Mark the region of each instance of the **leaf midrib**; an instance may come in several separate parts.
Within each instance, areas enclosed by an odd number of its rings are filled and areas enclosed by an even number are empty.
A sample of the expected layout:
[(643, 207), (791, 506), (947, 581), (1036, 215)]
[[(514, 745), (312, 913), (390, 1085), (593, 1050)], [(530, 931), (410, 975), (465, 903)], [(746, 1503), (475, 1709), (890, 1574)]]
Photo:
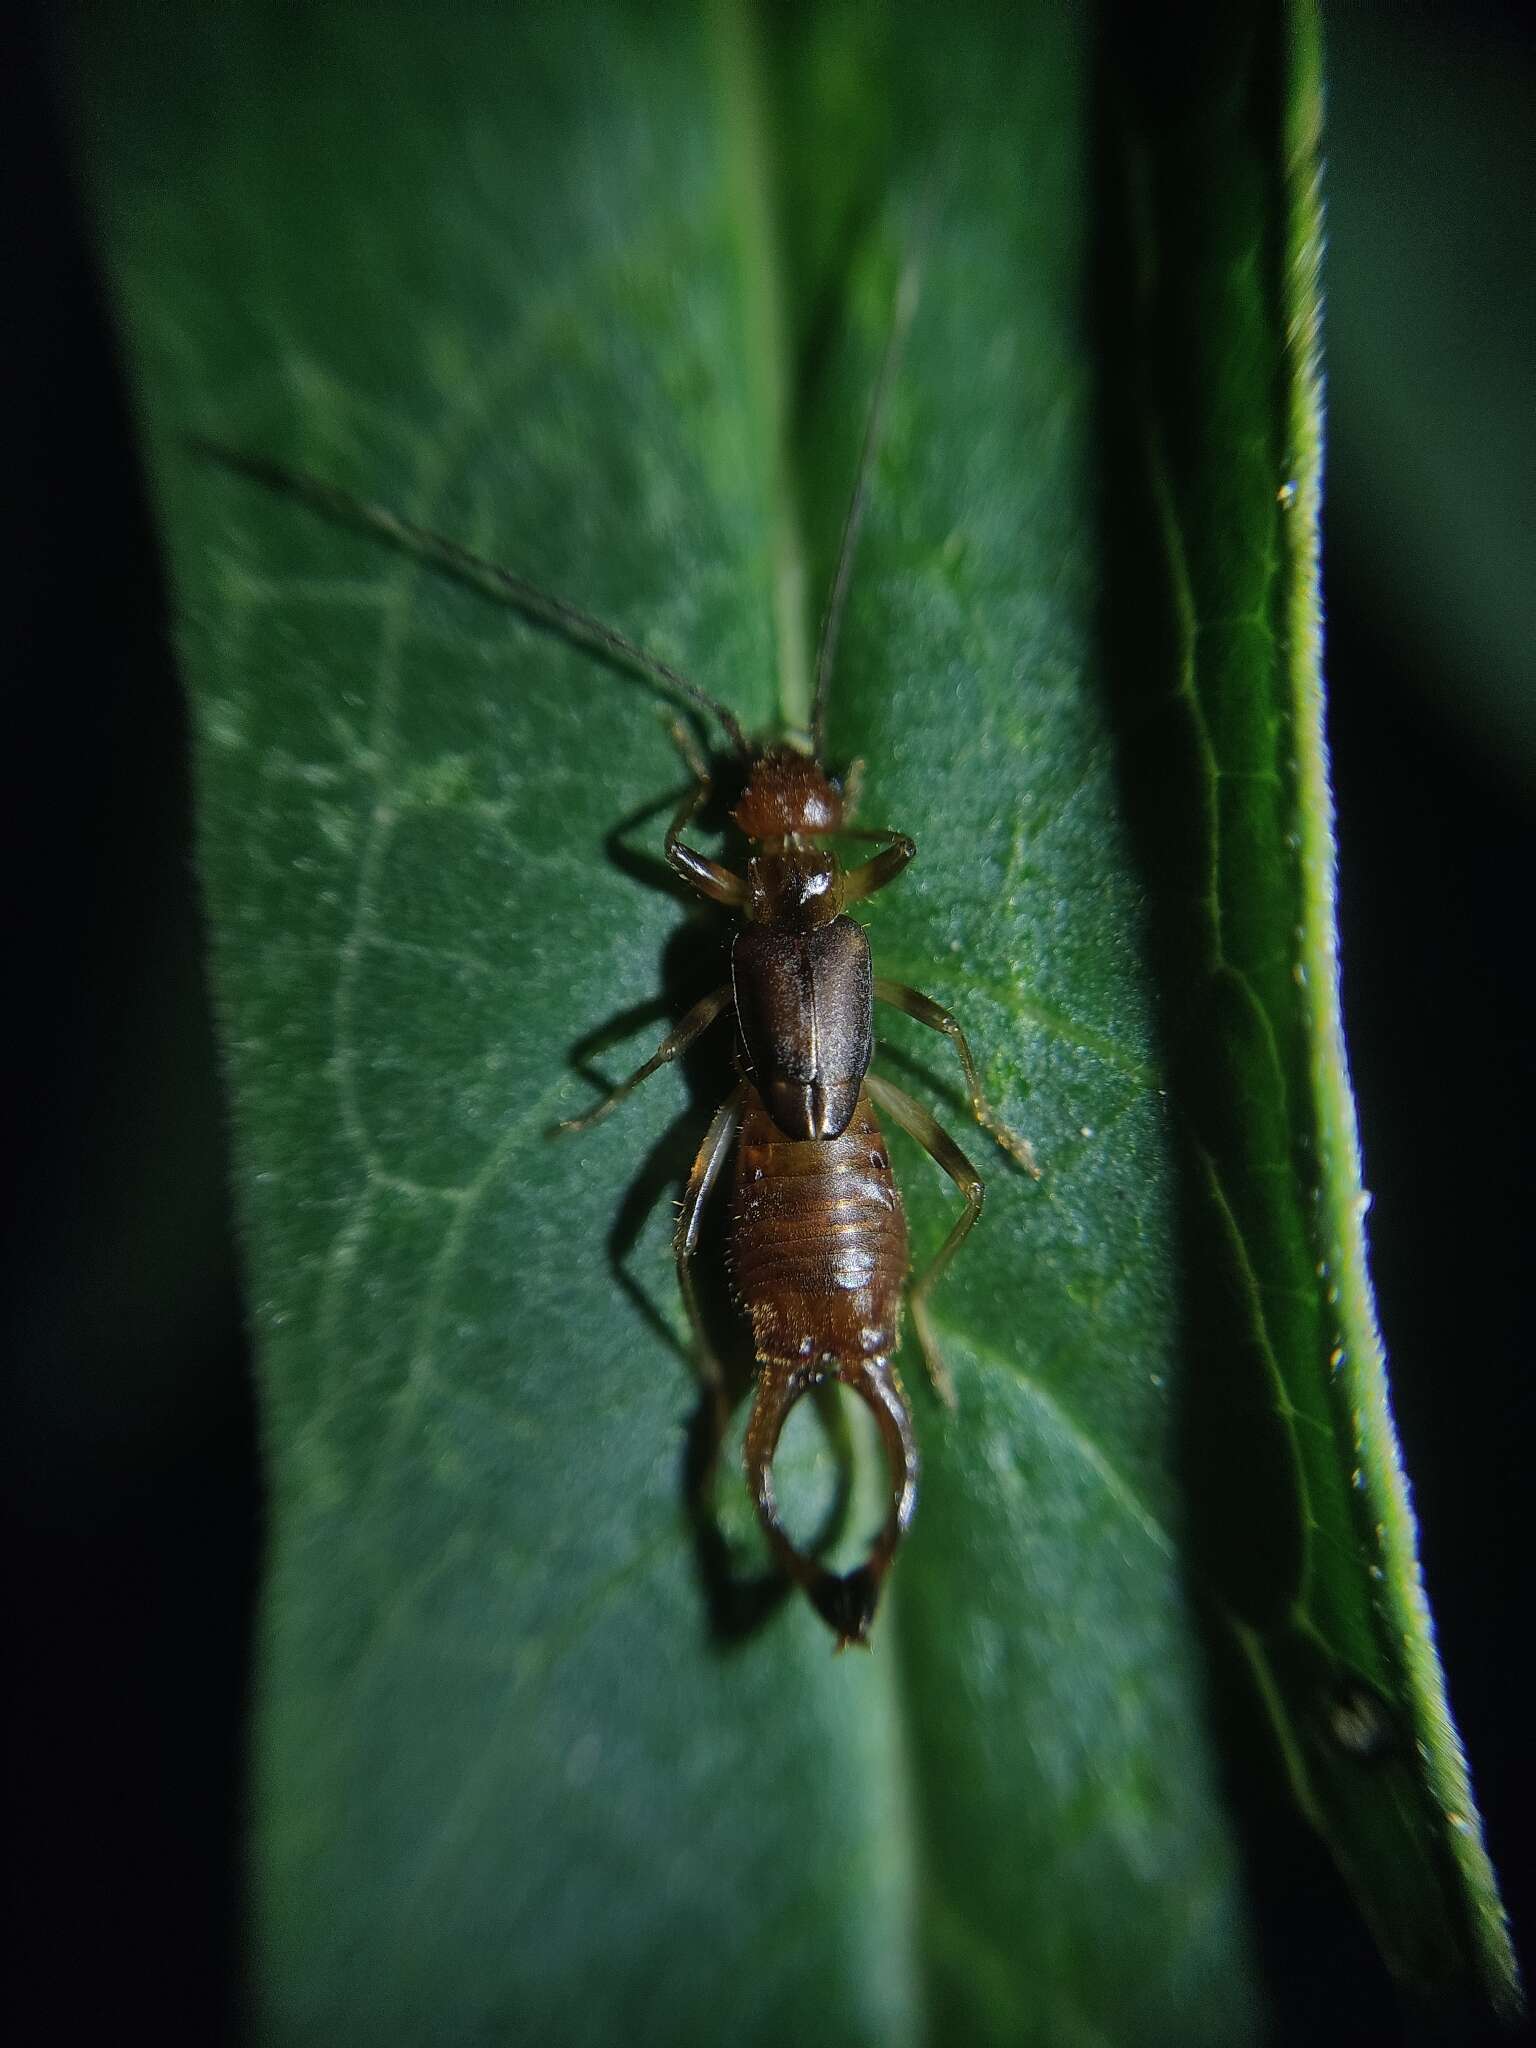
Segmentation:
[[(807, 731), (811, 713), (810, 658), (806, 612), (807, 575), (801, 501), (790, 467), (797, 453), (788, 435), (789, 315), (783, 258), (775, 228), (778, 212), (773, 173), (777, 160), (768, 132), (768, 101), (755, 13), (728, 0), (711, 0), (712, 70), (720, 85), (722, 145), (730, 174), (730, 215), (741, 258), (749, 401), (757, 415), (760, 457), (766, 462), (778, 710), (784, 729)], [(927, 1774), (915, 1762), (919, 1749), (911, 1696), (911, 1660), (917, 1653), (901, 1623), (898, 1573), (885, 1590), (884, 1654), (875, 1657), (897, 1758), (894, 1801), (869, 1800), (871, 1825), (887, 1834), (886, 1867), (904, 1873), (898, 1894), (908, 1903), (909, 1923), (889, 1938), (890, 1966), (908, 1979), (898, 2009), (911, 2017), (909, 2039), (914, 2044), (935, 2039), (924, 1913), (934, 1885), (923, 1792)]]
[(769, 570), (779, 719), (784, 729), (808, 731), (811, 711), (810, 654), (807, 627), (807, 561), (798, 494), (791, 475), (792, 449), (788, 430), (791, 371), (785, 271), (776, 225), (775, 167), (778, 160), (768, 129), (768, 99), (755, 10), (728, 0), (709, 0), (710, 71), (718, 83), (720, 148), (727, 168), (728, 216), (740, 259), (748, 404), (756, 420), (758, 453), (765, 475), (769, 538)]
[[(755, 20), (749, 11), (711, 0), (713, 73), (719, 84), (733, 232), (740, 252), (749, 398), (758, 420), (760, 452), (766, 463), (779, 713), (785, 728), (807, 728), (810, 708), (806, 550), (793, 466), (799, 452), (787, 433), (789, 307), (784, 266), (775, 230), (774, 149), (766, 124), (768, 103)], [(890, 1943), (909, 1979), (902, 2008), (913, 2015), (912, 2041), (935, 2039), (927, 1930), (935, 1904), (935, 1861), (930, 1850), (925, 1796), (930, 1774), (923, 1769), (913, 1700), (923, 1652), (907, 1624), (899, 1571), (887, 1587), (877, 1666), (887, 1703), (896, 1757), (896, 1799), (871, 1802), (871, 1814), (888, 1835), (887, 1867), (901, 1868), (912, 1921)], [(1168, 1530), (1094, 1446), (1082, 1428), (1032, 1375), (1017, 1373), (967, 1334), (950, 1329), (966, 1351), (986, 1370), (1008, 1370), (1039, 1404), (1095, 1486), (1165, 1555), (1176, 1547)], [(1071, 1032), (1145, 1083), (1152, 1079), (1141, 1066), (1097, 1035)], [(1035, 1020), (1063, 1033), (1063, 1021), (1052, 1014)]]

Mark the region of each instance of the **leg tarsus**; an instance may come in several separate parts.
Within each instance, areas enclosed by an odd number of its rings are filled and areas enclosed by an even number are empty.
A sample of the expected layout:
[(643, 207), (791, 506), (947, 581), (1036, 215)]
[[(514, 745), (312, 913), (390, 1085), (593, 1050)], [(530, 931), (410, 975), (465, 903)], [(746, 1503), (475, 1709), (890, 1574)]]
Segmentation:
[[(940, 1402), (952, 1412), (958, 1411), (958, 1400), (952, 1376), (943, 1357), (942, 1350), (932, 1329), (926, 1306), (927, 1285), (931, 1280), (931, 1272), (914, 1285), (909, 1300), (920, 1350), (931, 1385)], [(970, 1219), (962, 1218), (968, 1230)]]
[(688, 817), (705, 801), (712, 786), (712, 781), (707, 763), (686, 723), (679, 717), (668, 721), (669, 734), (693, 777), (695, 787), (689, 798)]

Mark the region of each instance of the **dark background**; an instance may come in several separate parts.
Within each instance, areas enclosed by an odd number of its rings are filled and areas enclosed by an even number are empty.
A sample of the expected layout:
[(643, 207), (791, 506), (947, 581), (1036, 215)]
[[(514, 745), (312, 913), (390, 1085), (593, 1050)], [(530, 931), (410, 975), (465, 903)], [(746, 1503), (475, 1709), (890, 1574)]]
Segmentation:
[[(262, 1514), (253, 1407), (231, 1236), (222, 1105), (201, 971), (181, 709), (169, 655), (160, 571), (99, 276), (36, 34), (11, 47), (12, 313), (1, 340), (15, 528), (7, 555), (11, 1049), (5, 1175), (7, 1730), (7, 1924), (20, 1959), (5, 1970), (6, 1999), (31, 2009), (26, 2039), (85, 2040), (136, 2018), (164, 2042), (217, 2040), (234, 2005), (243, 1707)], [(1331, 23), (1328, 638), (1346, 1011), (1372, 1207), (1373, 1266), (1441, 1649), (1497, 1866), (1528, 1967), (1536, 1931), (1535, 1797), (1524, 1649), (1531, 1622), (1536, 1406), (1531, 1380), (1532, 922), (1536, 706), (1532, 675), (1533, 306), (1532, 17), (1527, 10), (1466, 6), (1339, 9)], [(1379, 2039), (1395, 2025), (1370, 1951), (1318, 1850), (1279, 1813), (1269, 1849), (1265, 1942), (1296, 2039)]]

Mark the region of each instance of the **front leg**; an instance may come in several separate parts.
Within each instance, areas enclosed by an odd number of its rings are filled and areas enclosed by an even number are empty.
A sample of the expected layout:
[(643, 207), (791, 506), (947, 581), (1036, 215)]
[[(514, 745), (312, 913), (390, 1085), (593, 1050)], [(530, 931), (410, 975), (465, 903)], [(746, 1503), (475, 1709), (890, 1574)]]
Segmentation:
[(937, 1002), (910, 987), (877, 976), (873, 985), (874, 998), (898, 1009), (950, 1039), (962, 1063), (972, 1114), (997, 1142), (1032, 1178), (1039, 1180), (1042, 1176), (1029, 1141), (1013, 1131), (991, 1106), (984, 1095), (974, 1058), (959, 1022)]
[(680, 837), (683, 829), (709, 798), (712, 784), (707, 765), (699, 754), (686, 727), (679, 720), (671, 725), (671, 736), (695, 778), (693, 787), (685, 794), (668, 829), (665, 844), (666, 858), (674, 870), (695, 890), (710, 900), (738, 909), (747, 901), (747, 886), (743, 877), (685, 844)]
[(847, 873), (842, 884), (845, 904), (863, 900), (885, 887), (899, 875), (915, 856), (917, 849), (915, 841), (908, 835), (885, 829), (869, 828), (845, 828), (838, 837), (888, 842), (882, 851)]

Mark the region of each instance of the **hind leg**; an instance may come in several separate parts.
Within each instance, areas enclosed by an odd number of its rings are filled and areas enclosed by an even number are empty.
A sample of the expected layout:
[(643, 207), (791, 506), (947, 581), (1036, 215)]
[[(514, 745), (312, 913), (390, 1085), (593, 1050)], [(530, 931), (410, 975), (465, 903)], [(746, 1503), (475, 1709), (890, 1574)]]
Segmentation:
[(909, 1298), (913, 1321), (928, 1373), (937, 1393), (951, 1408), (956, 1405), (953, 1384), (934, 1333), (928, 1311), (928, 1296), (981, 1214), (985, 1196), (985, 1185), (960, 1149), (928, 1111), (895, 1086), (872, 1073), (865, 1078), (871, 1097), (936, 1160), (966, 1198), (966, 1210), (957, 1220), (937, 1255), (912, 1287)]
[(718, 1110), (707, 1131), (687, 1180), (673, 1242), (680, 1290), (693, 1333), (692, 1357), (695, 1370), (713, 1407), (717, 1434), (722, 1433), (726, 1420), (723, 1376), (705, 1330), (694, 1286), (691, 1261), (698, 1241), (704, 1206), (716, 1184), (735, 1139), (743, 1107), (745, 1084), (739, 1084)]

